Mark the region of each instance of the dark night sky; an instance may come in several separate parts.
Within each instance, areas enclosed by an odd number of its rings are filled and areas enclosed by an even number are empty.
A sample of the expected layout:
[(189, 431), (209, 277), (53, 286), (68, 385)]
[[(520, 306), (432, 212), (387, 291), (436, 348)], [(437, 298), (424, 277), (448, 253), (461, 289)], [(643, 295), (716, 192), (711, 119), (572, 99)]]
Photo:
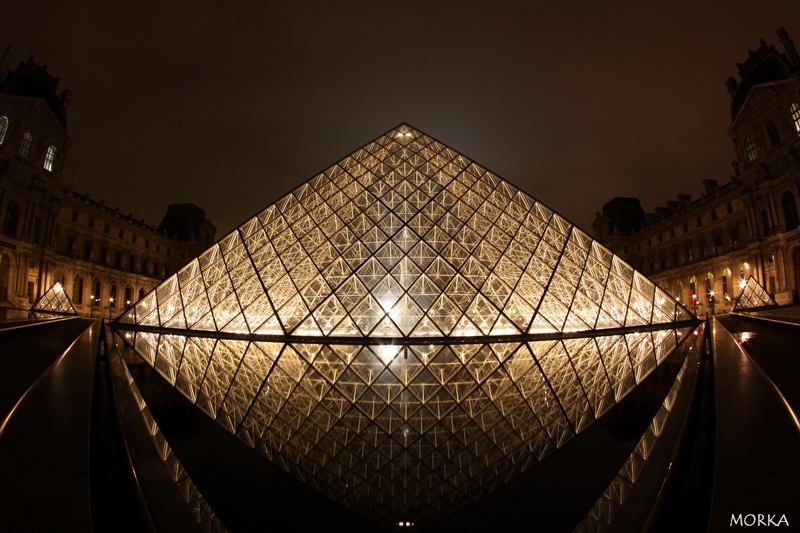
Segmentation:
[(286, 3), (197, 1), (83, 2), (12, 0), (4, 2), (0, 24), (0, 46), (16, 44), (16, 62), (32, 55), (75, 94), (68, 112), (71, 147), (64, 179), (76, 189), (157, 226), (169, 203), (193, 202), (205, 209), (221, 236), (316, 173), (400, 123), (407, 122), (504, 177), (590, 232), (595, 213), (613, 196), (639, 196), (648, 211), (681, 193), (699, 195), (704, 177), (728, 182), (734, 153), (726, 131), (730, 121), (730, 101), (723, 83), (763, 38), (781, 49), (774, 31), (783, 25), (800, 47), (800, 4), (797, 0), (674, 2), (563, 1), (559, 2), (461, 2), (386, 1)]

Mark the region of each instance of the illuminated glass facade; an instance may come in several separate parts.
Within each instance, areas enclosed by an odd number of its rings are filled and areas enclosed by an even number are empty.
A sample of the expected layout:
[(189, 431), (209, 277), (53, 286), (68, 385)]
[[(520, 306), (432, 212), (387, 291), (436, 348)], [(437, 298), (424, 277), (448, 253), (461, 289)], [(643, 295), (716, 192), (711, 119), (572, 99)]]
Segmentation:
[(777, 303), (764, 288), (757, 282), (753, 276), (750, 276), (742, 289), (742, 291), (734, 307), (733, 311), (741, 311), (754, 309), (762, 307), (777, 306)]
[(333, 500), (380, 524), (431, 523), (499, 488), (575, 436), (627, 394), (676, 348), (696, 323), (694, 317), (666, 293), (571, 223), (527, 194), (453, 150), (412, 127), (403, 124), (336, 163), (250, 219), (153, 290), (117, 321), (116, 328), (144, 359), (197, 406), (271, 461)]
[(31, 311), (38, 312), (49, 312), (63, 314), (78, 315), (71, 301), (64, 290), (60, 282), (56, 282), (53, 286), (40, 297), (32, 306)]

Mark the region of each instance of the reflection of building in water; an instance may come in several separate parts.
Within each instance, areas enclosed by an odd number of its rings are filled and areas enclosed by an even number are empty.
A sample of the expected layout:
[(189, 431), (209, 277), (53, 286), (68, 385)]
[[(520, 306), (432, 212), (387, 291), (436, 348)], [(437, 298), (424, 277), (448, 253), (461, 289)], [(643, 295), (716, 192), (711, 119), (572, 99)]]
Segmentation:
[(7, 48), (0, 62), (0, 305), (27, 309), (56, 282), (60, 282), (80, 314), (116, 315), (209, 245), (214, 239), (215, 229), (198, 207), (189, 204), (172, 206), (157, 229), (89, 197), (64, 187), (62, 172), (71, 143), (67, 133), (66, 112), (73, 95), (68, 89), (57, 94), (58, 80), (30, 58), (11, 69), (15, 49), (12, 45)]
[(682, 194), (654, 212), (645, 214), (636, 198), (616, 198), (606, 204), (594, 224), (595, 236), (665, 289), (698, 312), (730, 311), (749, 276), (753, 275), (780, 304), (797, 302), (800, 283), (800, 217), (797, 210), (800, 190), (800, 55), (782, 27), (777, 33), (784, 50), (783, 54), (763, 41), (744, 63), (738, 64), (740, 80), (729, 78), (726, 83), (731, 99), (731, 123), (728, 132), (732, 139), (737, 158), (730, 181), (720, 186), (716, 180), (704, 180), (705, 192), (696, 200)]
[(162, 283), (113, 324), (127, 342), (172, 385), (219, 424), (278, 466), (338, 503), (379, 524), (432, 524), (504, 485), (574, 438), (640, 385), (690, 334), (698, 322), (660, 288), (547, 206), (447, 146), (404, 124), (350, 154), (241, 225)]

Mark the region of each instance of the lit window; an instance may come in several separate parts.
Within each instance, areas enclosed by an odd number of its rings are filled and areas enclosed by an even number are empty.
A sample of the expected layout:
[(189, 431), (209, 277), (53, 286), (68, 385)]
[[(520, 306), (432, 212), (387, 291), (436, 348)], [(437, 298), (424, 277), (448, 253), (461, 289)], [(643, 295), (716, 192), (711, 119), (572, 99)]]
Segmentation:
[(7, 132), (9, 123), (8, 118), (5, 114), (0, 117), (0, 144), (3, 143)]
[(748, 159), (751, 163), (757, 159), (757, 154), (755, 146), (751, 137), (747, 136), (745, 139), (745, 149), (747, 153)]
[(729, 301), (728, 292), (728, 281), (731, 276), (731, 270), (727, 268), (723, 270), (721, 279), (722, 283), (722, 291), (725, 298)]
[(31, 145), (32, 139), (30, 132), (25, 132), (23, 136), (22, 141), (20, 146), (19, 155), (23, 158), (27, 158), (29, 150)]
[(56, 150), (55, 146), (50, 145), (47, 150), (44, 165), (45, 170), (52, 172), (54, 167), (54, 163), (56, 155)]
[(792, 103), (790, 107), (791, 118), (797, 132), (800, 136), (800, 106), (796, 103)]
[(73, 294), (72, 298), (74, 303), (81, 304), (83, 303), (84, 282), (82, 277), (76, 277), (73, 283)]

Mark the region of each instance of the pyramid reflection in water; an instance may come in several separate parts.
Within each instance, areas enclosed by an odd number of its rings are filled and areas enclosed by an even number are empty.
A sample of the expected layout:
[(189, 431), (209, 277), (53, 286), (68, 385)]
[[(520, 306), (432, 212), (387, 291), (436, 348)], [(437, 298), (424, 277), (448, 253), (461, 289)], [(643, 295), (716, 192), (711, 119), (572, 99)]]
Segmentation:
[(320, 173), (236, 229), (142, 299), (115, 324), (140, 355), (202, 410), (270, 460), (328, 497), (381, 524), (409, 521), (422, 524), (434, 522), (507, 483), (572, 438), (629, 392), (677, 347), (694, 325), (694, 317), (658, 287), (572, 224), (527, 194), (458, 153), (408, 125), (401, 125)]

